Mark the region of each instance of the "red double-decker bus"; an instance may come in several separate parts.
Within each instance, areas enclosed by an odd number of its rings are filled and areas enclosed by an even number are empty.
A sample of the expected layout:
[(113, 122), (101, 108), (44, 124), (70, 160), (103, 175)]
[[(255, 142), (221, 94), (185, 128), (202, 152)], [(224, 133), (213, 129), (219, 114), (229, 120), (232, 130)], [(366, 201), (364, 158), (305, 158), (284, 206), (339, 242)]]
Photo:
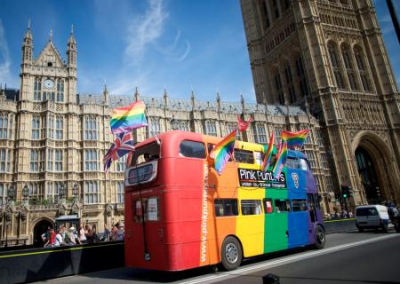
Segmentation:
[(316, 185), (305, 156), (300, 152), (289, 151), (287, 165), (278, 179), (274, 179), (271, 172), (260, 170), (265, 148), (259, 144), (236, 141), (233, 160), (229, 161), (223, 175), (217, 173), (208, 157), (209, 151), (222, 139), (195, 133), (179, 131), (171, 131), (146, 140), (137, 145), (131, 163), (126, 170), (125, 185), (125, 251), (126, 265), (132, 267), (169, 271), (176, 271), (221, 263), (226, 270), (238, 268), (243, 258), (300, 246), (313, 245), (321, 249), (325, 243), (325, 233), (319, 206)]

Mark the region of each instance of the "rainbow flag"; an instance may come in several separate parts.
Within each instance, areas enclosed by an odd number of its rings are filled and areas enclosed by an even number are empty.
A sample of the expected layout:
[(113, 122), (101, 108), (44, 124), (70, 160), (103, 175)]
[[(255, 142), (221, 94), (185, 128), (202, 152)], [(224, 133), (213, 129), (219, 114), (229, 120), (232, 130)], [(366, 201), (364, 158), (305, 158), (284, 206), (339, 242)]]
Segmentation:
[(235, 129), (226, 137), (213, 148), (210, 154), (210, 158), (214, 159), (214, 166), (217, 172), (221, 175), (223, 172), (229, 159), (233, 154), (237, 130)]
[(278, 154), (277, 155), (277, 159), (274, 167), (272, 171), (275, 179), (278, 179), (281, 173), (283, 167), (286, 163), (287, 153), (287, 141), (284, 141), (282, 145), (279, 150)]
[(143, 101), (137, 101), (128, 106), (114, 109), (112, 117), (110, 124), (111, 128), (111, 132), (114, 134), (122, 133), (131, 131), (131, 130), (145, 126), (147, 126), (147, 122), (145, 114), (145, 105)]
[(269, 142), (268, 148), (267, 148), (266, 152), (262, 166), (262, 170), (265, 171), (267, 171), (267, 169), (270, 164), (271, 159), (274, 147), (274, 133), (272, 132)]
[(303, 145), (306, 139), (309, 132), (309, 130), (308, 129), (304, 129), (296, 132), (284, 131), (282, 131), (281, 135), (281, 139), (287, 142), (287, 147), (290, 149), (294, 149), (297, 147), (301, 148)]

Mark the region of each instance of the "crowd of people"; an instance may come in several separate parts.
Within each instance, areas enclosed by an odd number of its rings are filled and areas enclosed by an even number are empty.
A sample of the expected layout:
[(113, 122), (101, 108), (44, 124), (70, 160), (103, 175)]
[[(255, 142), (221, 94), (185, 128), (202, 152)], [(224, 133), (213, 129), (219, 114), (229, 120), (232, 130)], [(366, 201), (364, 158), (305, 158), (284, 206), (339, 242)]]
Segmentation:
[(111, 241), (120, 241), (124, 240), (124, 227), (119, 223), (114, 224), (110, 231), (105, 223), (104, 227), (104, 231), (98, 234), (96, 226), (92, 226), (88, 224), (81, 224), (77, 230), (73, 225), (67, 229), (66, 225), (62, 225), (55, 231), (53, 227), (48, 227), (48, 230), (41, 235), (41, 237), (45, 247), (74, 246), (72, 245), (88, 244)]

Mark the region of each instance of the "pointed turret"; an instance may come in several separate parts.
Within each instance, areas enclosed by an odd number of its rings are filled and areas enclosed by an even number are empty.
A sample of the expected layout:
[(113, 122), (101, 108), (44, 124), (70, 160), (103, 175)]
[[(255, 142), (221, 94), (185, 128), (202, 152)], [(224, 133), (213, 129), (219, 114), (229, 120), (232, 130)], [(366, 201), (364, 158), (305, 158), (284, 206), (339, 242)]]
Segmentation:
[(138, 89), (138, 87), (136, 87), (135, 90), (134, 98), (135, 102), (139, 101), (140, 99), (140, 95)]
[(66, 51), (68, 63), (68, 67), (71, 67), (76, 68), (77, 62), (77, 52), (76, 41), (74, 37), (73, 26), (72, 24), (71, 28), (71, 32), (70, 36), (68, 40), (67, 47), (67, 53)]
[(31, 30), (31, 23), (29, 19), (27, 30), (25, 34), (22, 46), (22, 62), (25, 63), (31, 63), (33, 59), (33, 38)]
[(109, 102), (109, 93), (107, 88), (106, 81), (104, 85), (103, 96), (103, 104), (107, 105)]

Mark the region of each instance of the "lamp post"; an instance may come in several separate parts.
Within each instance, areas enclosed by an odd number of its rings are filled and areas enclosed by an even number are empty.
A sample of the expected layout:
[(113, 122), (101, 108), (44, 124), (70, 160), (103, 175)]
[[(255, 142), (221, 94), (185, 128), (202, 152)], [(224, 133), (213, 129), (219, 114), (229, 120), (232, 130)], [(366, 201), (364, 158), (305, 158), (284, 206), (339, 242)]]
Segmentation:
[(16, 194), (15, 187), (12, 185), (11, 185), (8, 190), (7, 194), (8, 196), (8, 200), (6, 201), (13, 201)]
[[(7, 208), (10, 203), (10, 201), (12, 202), (14, 198), (16, 193), (15, 189), (16, 188), (12, 185), (11, 184), (7, 192), (6, 207)], [(6, 240), (5, 247), (8, 247), (8, 219), (11, 219), (11, 213), (7, 212), (4, 212), (5, 228), (5, 234)]]
[(22, 191), (23, 200), (26, 205), (26, 203), (27, 199), (28, 201), (29, 190), (27, 185), (25, 185)]
[(61, 203), (65, 197), (65, 189), (64, 185), (61, 185), (60, 190), (60, 197)]
[(78, 186), (79, 185), (75, 184), (73, 186), (72, 194), (73, 192), (73, 196), (75, 203), (77, 200), (78, 193), (79, 191)]

